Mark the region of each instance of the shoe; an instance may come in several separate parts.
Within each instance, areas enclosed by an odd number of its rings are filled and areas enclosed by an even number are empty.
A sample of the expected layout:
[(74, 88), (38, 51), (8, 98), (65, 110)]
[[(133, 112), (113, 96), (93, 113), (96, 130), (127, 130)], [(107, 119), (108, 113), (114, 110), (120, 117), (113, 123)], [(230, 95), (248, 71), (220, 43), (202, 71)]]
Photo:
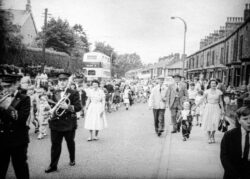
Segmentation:
[(183, 139), (183, 141), (186, 141), (187, 140), (185, 136)]
[(94, 140), (92, 138), (88, 138), (87, 141), (89, 142)]
[(174, 130), (172, 131), (170, 132), (172, 133), (176, 133), (178, 131)]
[(211, 144), (212, 143), (211, 139), (208, 139), (208, 144)]
[(186, 138), (187, 136), (187, 140), (188, 139), (190, 135), (191, 134), (187, 134)]
[(93, 140), (99, 140), (99, 138), (98, 137), (94, 137)]
[(215, 138), (211, 138), (211, 143), (215, 143)]
[(160, 137), (161, 136), (161, 132), (159, 132), (156, 134)]
[(39, 133), (38, 137), (36, 138), (39, 140), (40, 140), (44, 137), (42, 133)]
[(57, 167), (48, 167), (45, 171), (45, 173), (49, 173), (57, 171)]
[(75, 161), (71, 162), (68, 164), (71, 166), (75, 166)]

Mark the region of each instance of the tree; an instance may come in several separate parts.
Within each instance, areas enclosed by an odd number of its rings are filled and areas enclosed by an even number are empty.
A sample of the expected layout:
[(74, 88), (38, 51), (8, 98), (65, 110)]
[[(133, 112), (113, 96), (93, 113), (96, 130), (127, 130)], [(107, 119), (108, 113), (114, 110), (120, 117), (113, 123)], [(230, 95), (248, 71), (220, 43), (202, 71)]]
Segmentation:
[(119, 55), (117, 58), (115, 65), (115, 72), (113, 73), (116, 73), (118, 77), (124, 77), (126, 72), (133, 69), (137, 69), (142, 67), (143, 65), (141, 61), (140, 56), (135, 53), (131, 53), (133, 54), (127, 54)]
[(45, 47), (48, 48), (52, 48), (57, 51), (62, 52), (64, 52), (70, 55), (71, 55), (73, 49), (75, 45), (75, 40), (74, 33), (73, 29), (69, 26), (69, 24), (67, 20), (63, 20), (59, 18), (56, 20), (55, 18), (51, 18), (47, 25), (47, 27), (45, 30), (44, 27), (42, 27), (43, 31), (38, 34), (38, 38), (36, 40), (37, 42), (42, 41), (45, 39)]
[[(11, 12), (7, 10), (0, 9), (0, 48), (1, 58), (2, 56), (2, 55), (9, 51), (14, 52), (20, 51), (24, 49), (25, 47), (23, 43), (22, 42), (23, 37), (22, 36), (20, 33), (20, 26), (16, 25), (12, 23), (13, 14), (11, 14)], [(0, 7), (1, 9), (1, 5), (0, 3)], [(2, 59), (1, 60), (2, 62)]]
[(87, 35), (86, 34), (83, 29), (82, 25), (78, 24), (75, 24), (73, 27), (74, 33), (75, 31), (75, 37), (74, 35), (75, 41), (75, 46), (73, 50), (74, 52), (74, 56), (82, 56), (85, 52), (89, 52), (89, 48), (90, 44), (88, 41)]

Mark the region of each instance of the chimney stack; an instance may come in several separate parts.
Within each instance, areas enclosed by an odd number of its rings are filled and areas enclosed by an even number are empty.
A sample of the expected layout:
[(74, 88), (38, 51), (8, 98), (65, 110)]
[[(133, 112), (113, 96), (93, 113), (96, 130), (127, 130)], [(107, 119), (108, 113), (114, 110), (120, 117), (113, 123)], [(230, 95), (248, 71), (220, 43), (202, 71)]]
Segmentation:
[(250, 4), (246, 4), (245, 6), (244, 15), (244, 21), (247, 21), (250, 17)]
[(26, 9), (27, 12), (31, 12), (31, 4), (30, 0), (27, 0)]

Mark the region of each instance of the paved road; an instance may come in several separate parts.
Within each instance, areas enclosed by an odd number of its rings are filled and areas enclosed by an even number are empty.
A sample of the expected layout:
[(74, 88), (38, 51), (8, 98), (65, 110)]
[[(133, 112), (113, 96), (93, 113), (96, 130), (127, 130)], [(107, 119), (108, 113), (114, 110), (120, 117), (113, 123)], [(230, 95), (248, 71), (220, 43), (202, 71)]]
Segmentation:
[[(76, 136), (76, 166), (72, 167), (68, 165), (69, 159), (65, 141), (63, 144), (63, 149), (59, 163), (59, 171), (49, 174), (45, 174), (44, 169), (48, 166), (50, 159), (50, 141), (49, 137), (43, 140), (37, 140), (35, 135), (31, 132), (31, 142), (29, 146), (29, 162), (31, 178), (124, 178), (214, 178), (222, 178), (222, 169), (219, 160), (219, 142), (212, 145), (206, 144), (202, 131), (199, 127), (194, 128), (190, 141), (182, 142), (180, 134), (165, 134), (160, 138), (156, 136), (154, 132), (152, 111), (148, 110), (146, 104), (137, 104), (127, 111), (122, 107), (118, 112), (107, 114), (108, 122), (108, 128), (101, 132), (99, 141), (91, 142), (87, 142), (88, 132), (83, 127), (83, 121), (79, 121), (79, 126)], [(13, 178), (14, 174), (12, 167), (10, 167), (8, 173), (8, 178)], [(220, 141), (221, 135), (220, 133), (217, 138), (218, 142)], [(170, 115), (167, 111), (166, 118)]]

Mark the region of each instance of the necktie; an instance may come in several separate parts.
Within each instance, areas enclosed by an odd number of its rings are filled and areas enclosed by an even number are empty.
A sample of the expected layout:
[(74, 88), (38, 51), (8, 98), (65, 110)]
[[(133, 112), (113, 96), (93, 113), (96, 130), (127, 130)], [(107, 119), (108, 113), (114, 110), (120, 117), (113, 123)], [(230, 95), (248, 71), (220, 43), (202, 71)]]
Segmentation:
[(179, 84), (177, 83), (176, 93), (177, 92), (179, 92)]
[(249, 150), (249, 132), (247, 132), (245, 140), (245, 146), (244, 150), (243, 157), (244, 160), (248, 160)]

